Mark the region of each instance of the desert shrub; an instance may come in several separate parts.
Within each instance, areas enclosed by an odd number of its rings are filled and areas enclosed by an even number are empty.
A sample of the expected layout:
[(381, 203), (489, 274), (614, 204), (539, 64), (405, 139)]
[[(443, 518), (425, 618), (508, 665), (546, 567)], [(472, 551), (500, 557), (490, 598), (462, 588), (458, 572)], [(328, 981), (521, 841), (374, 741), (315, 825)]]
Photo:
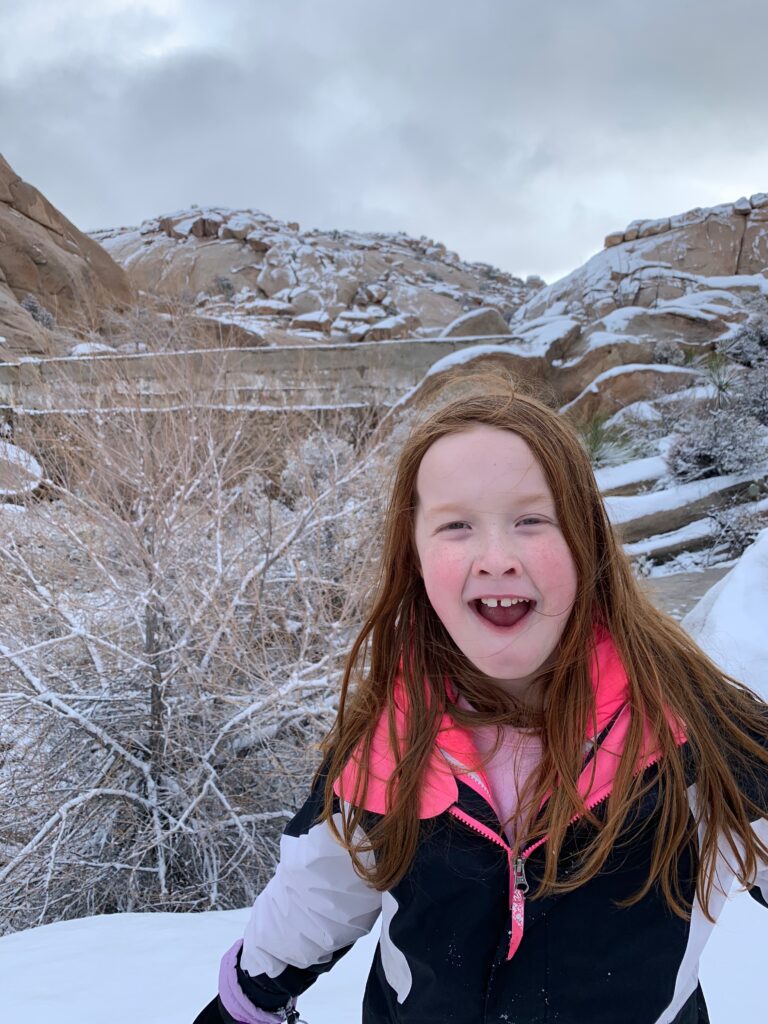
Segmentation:
[(643, 579), (650, 577), (654, 566), (653, 559), (646, 555), (640, 555), (631, 559), (632, 571), (636, 578)]
[(365, 603), (372, 535), (380, 509), (380, 445), (361, 453), (349, 442), (349, 424), (289, 413), (265, 417), (215, 404), (215, 352), (210, 357), (209, 391), (194, 390), (177, 377), (178, 359), (166, 365), (175, 405), (164, 412), (143, 410), (141, 394), (126, 402), (127, 380), (103, 381), (104, 412), (17, 420), (17, 434), (43, 461), (50, 479), (49, 497), (2, 523), (0, 543), (0, 931), (86, 914), (131, 910), (228, 908), (249, 904), (273, 870), (278, 838), (317, 760), (317, 742), (332, 718), (339, 673)]
[(689, 415), (678, 422), (665, 456), (670, 472), (679, 480), (690, 481), (718, 475), (745, 472), (764, 460), (768, 454), (764, 430), (755, 417), (733, 408), (720, 408), (703, 415)]
[(588, 454), (594, 468), (599, 468), (616, 465), (627, 460), (635, 455), (635, 447), (629, 433), (620, 427), (608, 422), (608, 416), (603, 415), (595, 417), (580, 429), (582, 443)]
[(231, 299), (235, 292), (235, 288), (231, 280), (227, 277), (219, 274), (215, 279), (215, 284), (217, 291), (224, 295), (225, 299)]
[(716, 407), (721, 408), (729, 404), (738, 397), (744, 376), (744, 369), (727, 355), (718, 351), (707, 354), (703, 363), (707, 381), (713, 389)]
[(55, 324), (55, 320), (52, 314), (39, 301), (33, 294), (29, 293), (23, 297), (20, 304), (30, 315), (34, 320), (46, 329), (52, 329)]
[(751, 314), (733, 338), (727, 341), (725, 350), (730, 358), (742, 365), (751, 368), (768, 362), (768, 304), (763, 301), (753, 305)]
[(754, 366), (749, 373), (744, 375), (738, 400), (739, 406), (764, 426), (768, 426), (768, 360)]
[(658, 363), (680, 366), (685, 365), (686, 361), (686, 351), (678, 344), (671, 340), (663, 340), (656, 343), (654, 347), (654, 361)]
[(768, 509), (756, 509), (752, 506), (735, 506), (714, 510), (709, 514), (716, 527), (715, 543), (725, 547), (729, 556), (735, 558), (740, 557), (744, 550), (755, 541), (759, 533), (768, 526)]

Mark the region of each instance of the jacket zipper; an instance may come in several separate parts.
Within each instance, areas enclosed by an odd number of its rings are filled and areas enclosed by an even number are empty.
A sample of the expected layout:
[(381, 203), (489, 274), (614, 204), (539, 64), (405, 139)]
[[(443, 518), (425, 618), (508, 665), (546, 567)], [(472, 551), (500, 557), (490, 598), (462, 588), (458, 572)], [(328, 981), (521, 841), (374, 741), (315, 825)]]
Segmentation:
[[(525, 896), (530, 889), (525, 870), (525, 863), (529, 856), (549, 840), (548, 834), (523, 849), (518, 848), (517, 854), (502, 837), (461, 810), (454, 804), (447, 810), (450, 814), (481, 835), (504, 849), (507, 855), (510, 877), (509, 893), (510, 915), (510, 939), (506, 959), (511, 961), (519, 947), (523, 935), (525, 923)], [(585, 804), (585, 810), (592, 811), (610, 796), (612, 789), (596, 799)], [(658, 755), (644, 764), (643, 772), (658, 762)], [(575, 814), (569, 824), (575, 824), (584, 814)], [(494, 805), (489, 802), (490, 806), (499, 817)]]

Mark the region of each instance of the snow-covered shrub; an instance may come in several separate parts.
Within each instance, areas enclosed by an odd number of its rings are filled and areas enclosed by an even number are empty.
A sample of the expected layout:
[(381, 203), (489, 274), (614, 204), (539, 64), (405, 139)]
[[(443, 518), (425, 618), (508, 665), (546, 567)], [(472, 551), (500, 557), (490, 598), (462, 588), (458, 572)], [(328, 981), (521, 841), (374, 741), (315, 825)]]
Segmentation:
[(744, 375), (738, 399), (739, 408), (742, 408), (764, 426), (768, 426), (768, 360), (754, 366), (748, 373)]
[(648, 555), (641, 555), (631, 559), (632, 571), (637, 578), (641, 579), (650, 577), (654, 565), (653, 561)]
[(754, 417), (732, 408), (722, 408), (700, 415), (692, 415), (679, 421), (665, 456), (670, 472), (680, 480), (689, 481), (725, 474), (745, 472), (764, 460), (768, 454), (764, 432), (760, 424)]
[(735, 558), (740, 556), (756, 539), (759, 533), (768, 526), (768, 509), (759, 510), (749, 506), (741, 507), (737, 505), (727, 508), (714, 510), (709, 514), (716, 526), (716, 543), (725, 546), (729, 557)]
[(227, 277), (223, 275), (217, 275), (215, 279), (215, 284), (217, 291), (224, 295), (225, 299), (230, 299), (234, 296), (235, 288), (231, 280)]
[[(109, 344), (115, 348), (155, 354), (165, 352), (220, 348), (227, 343), (227, 332), (212, 331), (205, 319), (200, 317), (195, 305), (197, 297), (185, 292), (174, 299), (164, 298), (155, 300), (142, 295), (142, 304), (124, 311), (108, 310), (103, 314), (104, 327), (100, 334), (100, 340)], [(154, 300), (157, 304), (157, 309), (151, 307)]]
[[(340, 672), (365, 604), (372, 536), (381, 510), (381, 445), (361, 455), (350, 443), (349, 424), (310, 423), (305, 415), (260, 416), (216, 409), (216, 354), (210, 356), (210, 393), (187, 391), (185, 381), (170, 377), (176, 399), (172, 413), (142, 413), (140, 398), (126, 412), (17, 421), (17, 441), (37, 454), (51, 480), (51, 500), (37, 504), (0, 531), (0, 901), (5, 928), (17, 928), (73, 916), (122, 910), (227, 908), (249, 904), (272, 871), (280, 831), (295, 808), (317, 759), (317, 743), (331, 720)], [(286, 466), (295, 467), (291, 508), (278, 485)], [(115, 392), (125, 397), (126, 380), (115, 380)], [(113, 405), (104, 381), (104, 406)]]
[(311, 495), (334, 484), (346, 470), (354, 456), (353, 444), (343, 438), (321, 431), (317, 431), (299, 442), (293, 457), (288, 463), (282, 473), (280, 482), (283, 489), (293, 500), (306, 499)]
[(744, 366), (749, 368), (768, 363), (768, 306), (763, 302), (757, 307), (753, 307), (753, 311), (736, 335), (727, 342), (726, 350), (729, 357)]
[(686, 352), (674, 341), (667, 339), (656, 342), (654, 349), (654, 361), (657, 363), (681, 366), (685, 364), (687, 360)]
[(55, 320), (52, 314), (39, 301), (33, 294), (29, 293), (22, 298), (20, 305), (25, 309), (35, 321), (45, 328), (52, 329), (55, 324)]

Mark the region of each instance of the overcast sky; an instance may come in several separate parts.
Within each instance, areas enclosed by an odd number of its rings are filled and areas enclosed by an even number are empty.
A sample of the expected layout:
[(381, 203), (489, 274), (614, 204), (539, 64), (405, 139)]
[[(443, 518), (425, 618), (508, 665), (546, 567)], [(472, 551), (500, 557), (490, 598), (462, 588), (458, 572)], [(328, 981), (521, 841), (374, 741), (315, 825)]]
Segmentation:
[(572, 269), (601, 247), (604, 235), (639, 217), (658, 217), (768, 189), (767, 109), (768, 2), (761, 0), (386, 0), (0, 0), (0, 153), (82, 229), (130, 224), (195, 203), (257, 208), (308, 227), (402, 230), (442, 241), (466, 258), (490, 262), (513, 272), (554, 278)]

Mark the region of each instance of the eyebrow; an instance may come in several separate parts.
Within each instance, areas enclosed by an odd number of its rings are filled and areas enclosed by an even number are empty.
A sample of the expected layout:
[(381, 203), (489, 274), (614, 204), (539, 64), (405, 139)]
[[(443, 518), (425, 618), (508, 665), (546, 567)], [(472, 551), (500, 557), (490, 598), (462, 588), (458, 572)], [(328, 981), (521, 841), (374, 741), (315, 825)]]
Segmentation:
[[(447, 503), (434, 506), (425, 506), (423, 502), (420, 502), (425, 514), (437, 516), (440, 515), (447, 515), (466, 510), (467, 506), (462, 504), (452, 503)], [(517, 499), (512, 503), (516, 507), (524, 507), (537, 504), (550, 504), (554, 505), (554, 499), (550, 496), (542, 494), (525, 495), (517, 501)]]

